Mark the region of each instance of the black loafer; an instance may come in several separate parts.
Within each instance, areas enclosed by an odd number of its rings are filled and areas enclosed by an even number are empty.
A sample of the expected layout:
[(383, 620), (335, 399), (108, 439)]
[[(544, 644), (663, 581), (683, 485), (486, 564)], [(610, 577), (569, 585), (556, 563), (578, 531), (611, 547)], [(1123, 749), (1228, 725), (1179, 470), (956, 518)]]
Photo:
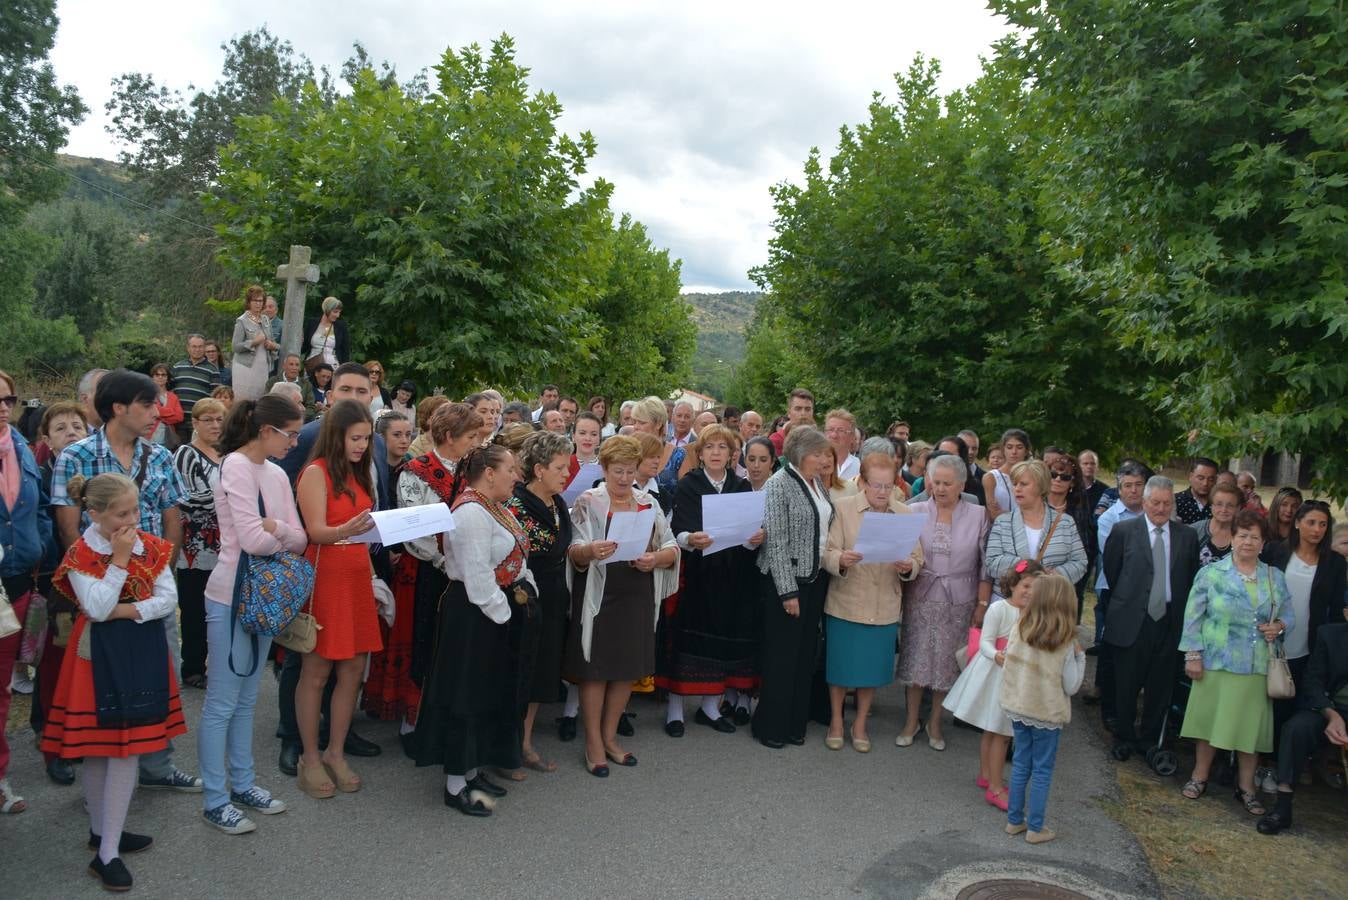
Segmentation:
[(736, 726), (743, 727), (749, 725), (752, 717), (750, 711), (746, 708), (740, 707), (736, 707), (733, 713), (733, 721)]
[(634, 736), (635, 733), (634, 728), (630, 721), (628, 713), (625, 712), (621, 714), (616, 730), (618, 735), (626, 737)]
[(779, 750), (784, 748), (785, 743), (782, 741), (766, 738), (761, 738), (760, 743), (764, 746), (770, 749)]
[(100, 880), (104, 889), (113, 892), (126, 892), (132, 888), (133, 880), (131, 875), (120, 858), (116, 858), (105, 864), (96, 855), (88, 867), (89, 874)]
[(72, 785), (76, 779), (74, 768), (68, 760), (58, 757), (46, 763), (46, 772), (48, 777), (53, 783), (64, 786)]
[(1292, 819), (1290, 815), (1285, 815), (1275, 810), (1264, 815), (1257, 822), (1256, 826), (1258, 833), (1266, 835), (1274, 835), (1292, 826)]
[[(150, 836), (123, 831), (120, 838), (118, 850), (120, 854), (134, 854), (148, 849), (153, 843), (154, 839)], [(100, 848), (101, 837), (90, 831), (89, 836), (88, 849), (96, 851)]]
[(556, 719), (559, 740), (563, 742), (569, 742), (574, 740), (577, 735), (577, 718), (574, 716), (563, 716)]
[(297, 774), (297, 764), (301, 749), (299, 743), (284, 743), (278, 757), (278, 769), (286, 775), (294, 778)]
[(485, 804), (481, 799), (472, 799), (471, 790), (466, 788), (458, 794), (451, 794), (445, 787), (443, 796), (445, 805), (457, 810), (465, 815), (473, 817), (487, 817), (492, 815), (492, 809)]
[(703, 709), (699, 708), (695, 715), (695, 721), (700, 724), (710, 727), (719, 732), (728, 734), (736, 732), (736, 727), (729, 719), (724, 716), (714, 720), (709, 717)]
[(1126, 742), (1120, 741), (1114, 744), (1111, 750), (1111, 755), (1113, 759), (1120, 762), (1124, 762), (1130, 759), (1132, 754), (1132, 748), (1130, 744)]
[(679, 720), (677, 721), (667, 722), (664, 727), (666, 734), (673, 738), (680, 738), (684, 736), (685, 732), (685, 726), (683, 721)]
[(508, 793), (507, 789), (489, 780), (484, 773), (480, 772), (475, 777), (467, 782), (469, 788), (480, 791), (493, 797), (504, 797)]
[(803, 746), (805, 742), (804, 737), (789, 737), (786, 742), (794, 746)]
[(353, 730), (348, 732), (344, 744), (343, 752), (347, 755), (361, 757), (378, 757), (382, 752), (382, 747), (377, 744), (362, 737)]

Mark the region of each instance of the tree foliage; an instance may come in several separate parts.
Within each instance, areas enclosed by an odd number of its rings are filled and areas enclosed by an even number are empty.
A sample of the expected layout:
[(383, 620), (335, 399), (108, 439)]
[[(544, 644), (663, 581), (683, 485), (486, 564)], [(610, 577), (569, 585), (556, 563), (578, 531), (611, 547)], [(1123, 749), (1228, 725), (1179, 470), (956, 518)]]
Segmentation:
[(56, 151), (63, 145), (69, 127), (80, 120), (86, 110), (73, 87), (59, 85), (48, 59), (58, 23), (54, 0), (15, 0), (0, 9), (0, 323), (0, 357), (16, 368), (46, 354), (57, 360), (77, 353), (82, 343), (70, 320), (45, 321), (32, 315), (33, 277), (54, 249), (50, 243), (24, 225), (24, 218), (31, 205), (58, 195), (65, 179), (54, 166)]
[(614, 230), (608, 202), (612, 187), (601, 179), (581, 185), (597, 144), (588, 132), (573, 140), (555, 127), (562, 108), (553, 94), (529, 91), (526, 69), (516, 63), (512, 40), (503, 35), (486, 54), (476, 45), (444, 54), (425, 90), (408, 90), (367, 68), (356, 73), (351, 94), (332, 99), (311, 83), (293, 100), (278, 100), (265, 115), (238, 117), (234, 144), (223, 153), (219, 185), (205, 200), (224, 241), (226, 262), (242, 274), (272, 270), (292, 243), (311, 245), (322, 274), (322, 293), (341, 296), (357, 350), (427, 384), (459, 393), (487, 384), (517, 390), (564, 377), (614, 389), (642, 387), (603, 381), (610, 370), (641, 379), (683, 371), (692, 341), (677, 321), (688, 314), (678, 303), (678, 267), (651, 246), (640, 226), (625, 220)]
[(896, 82), (896, 99), (873, 98), (867, 123), (841, 130), (837, 152), (825, 166), (816, 150), (806, 162), (804, 184), (774, 187), (778, 231), (765, 266), (751, 274), (769, 293), (760, 301), (741, 382), (746, 403), (771, 411), (782, 409), (788, 390), (802, 383), (813, 388), (824, 405), (845, 405), (873, 428), (904, 417), (925, 437), (968, 427), (984, 430), (1018, 425), (1061, 442), (1119, 447), (1155, 444), (1151, 424), (1129, 413), (1129, 388), (1141, 384), (1086, 305), (1073, 296), (1041, 250), (1046, 227), (1033, 175), (1041, 134), (1025, 107), (1025, 91), (1014, 73), (994, 62), (973, 86), (942, 99), (936, 92), (937, 64), (919, 58)]

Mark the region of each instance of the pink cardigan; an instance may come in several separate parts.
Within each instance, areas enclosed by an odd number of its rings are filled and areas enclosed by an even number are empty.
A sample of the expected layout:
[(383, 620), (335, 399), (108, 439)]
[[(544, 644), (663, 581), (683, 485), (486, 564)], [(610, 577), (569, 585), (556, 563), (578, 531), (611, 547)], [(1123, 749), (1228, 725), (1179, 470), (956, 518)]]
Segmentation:
[[(217, 563), (209, 579), (205, 593), (206, 599), (226, 605), (231, 604), (240, 551), (253, 555), (266, 556), (285, 549), (298, 554), (304, 552), (308, 543), (288, 478), (279, 466), (269, 461), (257, 465), (238, 452), (227, 455), (222, 462), (219, 484), (215, 490), (215, 502), (221, 537), (221, 547)], [(278, 522), (275, 534), (270, 534), (262, 528), (258, 507), (259, 490), (262, 495), (267, 517)]]

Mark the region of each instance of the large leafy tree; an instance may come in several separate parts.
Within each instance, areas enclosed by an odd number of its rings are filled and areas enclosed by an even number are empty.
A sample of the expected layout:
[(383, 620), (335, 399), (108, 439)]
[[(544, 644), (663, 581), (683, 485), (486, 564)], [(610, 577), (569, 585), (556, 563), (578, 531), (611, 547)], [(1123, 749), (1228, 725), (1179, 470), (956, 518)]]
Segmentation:
[(54, 166), (56, 151), (64, 144), (69, 127), (79, 121), (86, 110), (73, 87), (60, 85), (47, 58), (53, 44), (58, 23), (54, 0), (15, 0), (0, 8), (0, 322), (0, 357), (22, 366), (39, 358), (58, 364), (80, 349), (79, 335), (70, 320), (46, 320), (32, 315), (33, 277), (51, 252), (51, 245), (23, 223), (30, 206), (59, 194), (65, 178)]
[(1161, 373), (1150, 382), (1149, 402), (1194, 432), (1194, 449), (1230, 456), (1282, 449), (1312, 453), (1324, 488), (1340, 498), (1348, 494), (1348, 456), (1343, 452), (1344, 394), (1348, 381), (1348, 289), (1344, 277), (1348, 252), (1348, 24), (1339, 0), (1182, 0), (1161, 4), (1073, 0), (993, 0), (992, 7), (1020, 30), (1007, 56), (1034, 85), (1037, 104), (1056, 123), (1043, 171), (1044, 198), (1053, 218), (1049, 245), (1061, 277), (1096, 304), (1126, 350)]
[(874, 428), (902, 416), (928, 437), (966, 427), (991, 430), (1018, 424), (1045, 438), (1073, 446), (1152, 447), (1160, 440), (1152, 422), (1132, 415), (1130, 391), (1139, 384), (1088, 307), (1071, 295), (1040, 248), (1045, 227), (1033, 178), (1034, 157), (1042, 143), (1038, 123), (1025, 109), (1025, 92), (1014, 72), (993, 63), (973, 86), (942, 99), (936, 91), (937, 64), (920, 59), (896, 81), (896, 99), (874, 98), (868, 122), (841, 131), (838, 149), (826, 167), (816, 150), (806, 162), (804, 183), (776, 186), (777, 231), (766, 265), (753, 275), (769, 293), (759, 304), (742, 378), (746, 401), (768, 411), (780, 410), (793, 384), (806, 383), (829, 405), (844, 404)]
[[(530, 91), (510, 38), (503, 36), (485, 54), (477, 45), (444, 54), (425, 90), (409, 91), (368, 69), (354, 73), (352, 93), (332, 100), (312, 84), (295, 100), (278, 100), (267, 115), (240, 117), (234, 144), (223, 154), (219, 186), (205, 199), (225, 244), (227, 261), (240, 272), (265, 273), (292, 242), (311, 245), (322, 270), (322, 291), (344, 298), (356, 348), (425, 383), (459, 393), (486, 384), (520, 389), (565, 376), (619, 388), (604, 378), (605, 369), (625, 363), (629, 346), (640, 356), (629, 377), (646, 377), (656, 364), (679, 373), (689, 342), (651, 318), (636, 322), (631, 333), (617, 310), (605, 312), (604, 300), (654, 308), (650, 296), (674, 291), (661, 316), (688, 315), (677, 303), (677, 270), (628, 222), (614, 231), (608, 202), (612, 187), (601, 179), (581, 185), (596, 145), (588, 132), (573, 140), (555, 127), (562, 108), (553, 94)], [(632, 343), (633, 333), (643, 335), (648, 344)]]

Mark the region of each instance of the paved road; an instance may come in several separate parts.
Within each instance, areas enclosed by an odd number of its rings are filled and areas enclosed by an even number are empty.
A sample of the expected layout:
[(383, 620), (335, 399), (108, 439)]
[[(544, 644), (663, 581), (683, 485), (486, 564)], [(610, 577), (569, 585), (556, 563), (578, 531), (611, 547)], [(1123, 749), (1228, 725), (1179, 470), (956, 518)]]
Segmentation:
[[(626, 742), (641, 764), (599, 781), (582, 770), (580, 743), (559, 744), (551, 727), (538, 743), (562, 768), (514, 787), (491, 820), (471, 820), (442, 806), (443, 776), (435, 769), (416, 769), (398, 753), (394, 725), (359, 719), (359, 731), (386, 747), (381, 758), (353, 761), (367, 784), (362, 792), (321, 802), (305, 797), (275, 769), (275, 683), (264, 676), (255, 739), (261, 782), (292, 805), (285, 815), (260, 818), (257, 833), (226, 837), (201, 822), (199, 796), (140, 791), (133, 801), (129, 826), (156, 835), (156, 847), (130, 861), (138, 896), (188, 899), (230, 896), (327, 897), (564, 897), (815, 896), (950, 897), (980, 877), (1034, 877), (1099, 897), (1156, 896), (1159, 891), (1136, 841), (1102, 811), (1097, 800), (1117, 790), (1104, 753), (1085, 724), (1069, 727), (1059, 756), (1048, 820), (1061, 836), (1052, 844), (1032, 847), (1003, 833), (1004, 818), (975, 790), (978, 734), (947, 726), (947, 751), (935, 753), (921, 740), (905, 750), (893, 746), (903, 703), (896, 688), (881, 691), (872, 725), (873, 753), (830, 752), (822, 745), (823, 729), (812, 724), (807, 745), (773, 752), (751, 741), (746, 729), (729, 736), (692, 724), (681, 741), (663, 735), (663, 705), (635, 698), (637, 736)], [(29, 800), (29, 811), (0, 819), (0, 895), (42, 899), (102, 895), (85, 870), (91, 854), (83, 847), (87, 824), (79, 787), (59, 788), (46, 781), (39, 754), (26, 733), (10, 736), (15, 752), (10, 778)], [(195, 743), (190, 732), (178, 745), (179, 765), (195, 772)], [(197, 721), (202, 692), (186, 692), (189, 722)]]

